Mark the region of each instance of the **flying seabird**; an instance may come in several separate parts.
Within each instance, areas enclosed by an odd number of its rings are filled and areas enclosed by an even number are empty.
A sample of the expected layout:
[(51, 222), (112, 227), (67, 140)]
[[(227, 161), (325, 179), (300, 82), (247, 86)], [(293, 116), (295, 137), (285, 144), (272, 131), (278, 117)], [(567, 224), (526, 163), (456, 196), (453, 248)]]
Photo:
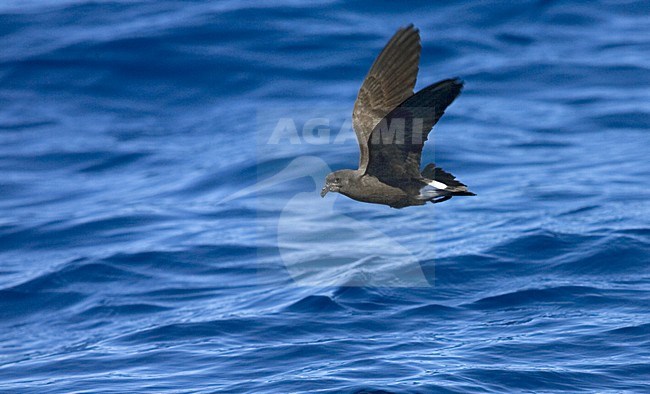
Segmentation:
[(360, 149), (359, 169), (355, 170), (341, 170), (330, 173), (321, 192), (322, 198), (330, 191), (340, 193), (357, 201), (388, 205), (395, 208), (443, 202), (454, 196), (475, 196), (452, 175), (431, 163), (420, 172), (422, 150), (429, 133), (446, 109), (461, 92), (464, 83), (457, 78), (443, 80), (426, 87), (414, 94), (421, 48), (419, 32), (412, 24), (398, 30), (381, 52), (372, 65), (361, 87), (354, 105), (352, 121)]

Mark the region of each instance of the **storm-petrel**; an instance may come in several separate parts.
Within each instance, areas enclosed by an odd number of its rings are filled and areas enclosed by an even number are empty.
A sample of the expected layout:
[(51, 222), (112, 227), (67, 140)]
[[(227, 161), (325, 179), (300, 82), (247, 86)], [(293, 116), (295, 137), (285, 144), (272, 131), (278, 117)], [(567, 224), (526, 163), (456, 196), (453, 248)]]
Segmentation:
[(475, 196), (452, 175), (431, 163), (420, 173), (420, 165), (423, 146), (429, 133), (446, 109), (459, 94), (464, 84), (459, 78), (447, 79), (428, 86), (414, 94), (413, 89), (415, 85), (421, 48), (419, 31), (411, 25), (398, 30), (381, 52), (372, 65), (361, 87), (353, 109), (353, 125), (360, 148), (359, 168), (355, 170), (338, 170), (327, 175), (325, 185), (321, 192), (322, 198), (330, 191), (340, 193), (357, 201), (388, 205), (395, 208), (443, 202), (454, 196)]

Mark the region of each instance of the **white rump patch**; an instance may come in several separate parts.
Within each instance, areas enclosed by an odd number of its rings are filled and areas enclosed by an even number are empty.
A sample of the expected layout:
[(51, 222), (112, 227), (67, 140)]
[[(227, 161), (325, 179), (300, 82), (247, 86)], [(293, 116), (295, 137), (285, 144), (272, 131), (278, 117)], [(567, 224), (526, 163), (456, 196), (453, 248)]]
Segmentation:
[(433, 180), (427, 183), (429, 184), (429, 185), (441, 190), (447, 189), (448, 186), (446, 184)]
[(449, 187), (446, 184), (433, 180), (429, 182), (425, 186), (420, 189), (420, 193), (418, 197), (421, 199), (428, 199), (435, 197), (437, 197), (445, 194), (441, 192)]

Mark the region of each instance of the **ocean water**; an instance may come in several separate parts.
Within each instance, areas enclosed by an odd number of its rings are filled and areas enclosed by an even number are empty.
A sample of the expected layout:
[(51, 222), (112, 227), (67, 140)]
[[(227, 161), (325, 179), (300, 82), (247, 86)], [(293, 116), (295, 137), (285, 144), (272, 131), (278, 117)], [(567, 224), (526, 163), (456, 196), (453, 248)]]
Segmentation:
[[(0, 10), (0, 393), (125, 392), (349, 392), (479, 393), (528, 392), (650, 392), (650, 54), (649, 3), (644, 1), (479, 3), (291, 1), (2, 1)], [(334, 194), (318, 197), (324, 174), (331, 169), (356, 168), (358, 150), (352, 133), (344, 129), (360, 84), (372, 61), (396, 29), (413, 22), (421, 31), (423, 49), (417, 88), (458, 75), (467, 85), (434, 130), (423, 163), (434, 161), (469, 185), (479, 196), (400, 210), (358, 203)], [(330, 119), (330, 141), (302, 134), (304, 123), (316, 118)], [(272, 139), (278, 124), (296, 127), (295, 139)]]

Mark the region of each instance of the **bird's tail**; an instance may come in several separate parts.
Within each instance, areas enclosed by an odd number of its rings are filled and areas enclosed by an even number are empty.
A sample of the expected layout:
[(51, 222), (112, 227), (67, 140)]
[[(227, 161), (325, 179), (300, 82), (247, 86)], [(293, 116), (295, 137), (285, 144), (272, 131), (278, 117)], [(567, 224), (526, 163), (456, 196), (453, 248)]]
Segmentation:
[(468, 190), (466, 185), (457, 180), (453, 175), (434, 165), (434, 163), (429, 163), (424, 169), (421, 174), (429, 189), (425, 192), (426, 187), (422, 189), (421, 194), (425, 197), (431, 197), (431, 202), (440, 202), (448, 199), (454, 196), (472, 196), (477, 195)]

